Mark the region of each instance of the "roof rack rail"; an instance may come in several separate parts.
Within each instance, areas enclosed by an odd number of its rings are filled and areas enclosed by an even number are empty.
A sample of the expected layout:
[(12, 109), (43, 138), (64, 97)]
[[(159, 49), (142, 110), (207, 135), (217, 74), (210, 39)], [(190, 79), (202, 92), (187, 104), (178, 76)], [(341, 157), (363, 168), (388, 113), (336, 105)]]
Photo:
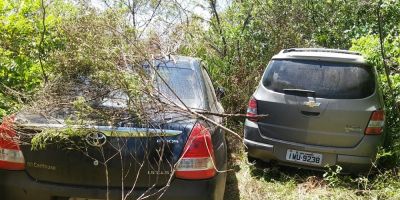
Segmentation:
[(338, 53), (347, 54), (356, 55), (360, 55), (361, 57), (361, 54), (357, 52), (344, 50), (337, 49), (319, 48), (292, 48), (288, 49), (284, 49), (282, 52), (282, 53), (297, 52), (323, 52)]

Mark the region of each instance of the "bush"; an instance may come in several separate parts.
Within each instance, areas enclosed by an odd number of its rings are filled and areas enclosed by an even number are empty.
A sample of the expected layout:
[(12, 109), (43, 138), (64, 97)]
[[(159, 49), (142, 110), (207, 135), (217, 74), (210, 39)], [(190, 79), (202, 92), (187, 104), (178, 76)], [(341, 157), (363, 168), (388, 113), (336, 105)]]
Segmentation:
[(384, 165), (388, 167), (400, 164), (400, 122), (399, 115), (400, 83), (400, 76), (398, 67), (400, 63), (400, 37), (394, 35), (390, 35), (385, 38), (384, 49), (387, 58), (386, 62), (390, 70), (389, 78), (392, 83), (392, 90), (389, 88), (387, 76), (384, 67), (381, 55), (379, 37), (378, 35), (367, 35), (353, 41), (351, 49), (362, 53), (370, 64), (377, 67), (380, 80), (380, 85), (382, 89), (385, 106), (386, 120), (386, 129), (388, 136), (385, 142), (386, 151), (390, 151), (385, 155), (391, 155), (382, 158), (381, 160)]

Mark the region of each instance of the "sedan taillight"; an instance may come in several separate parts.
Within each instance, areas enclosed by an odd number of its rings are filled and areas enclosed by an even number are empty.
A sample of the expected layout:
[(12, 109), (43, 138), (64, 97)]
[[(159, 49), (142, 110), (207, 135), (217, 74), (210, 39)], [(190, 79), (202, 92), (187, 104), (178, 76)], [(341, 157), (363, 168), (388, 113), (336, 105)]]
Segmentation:
[(2, 124), (0, 126), (0, 169), (13, 170), (24, 170), (25, 168), (25, 161), (21, 150), (18, 144), (15, 140), (16, 138), (16, 134), (12, 127), (13, 120), (10, 118), (4, 120)]
[(202, 125), (197, 123), (193, 128), (184, 149), (183, 155), (181, 159), (179, 160), (176, 168), (175, 175), (177, 178), (188, 179), (204, 179), (211, 178), (216, 175), (216, 170), (214, 166), (214, 154), (213, 147), (211, 139), (211, 135), (207, 128)]

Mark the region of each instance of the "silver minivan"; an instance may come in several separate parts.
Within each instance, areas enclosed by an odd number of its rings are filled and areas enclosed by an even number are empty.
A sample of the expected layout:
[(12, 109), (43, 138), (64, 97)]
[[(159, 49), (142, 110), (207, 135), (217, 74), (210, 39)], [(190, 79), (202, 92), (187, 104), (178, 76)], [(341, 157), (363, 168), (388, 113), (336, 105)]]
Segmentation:
[[(254, 158), (266, 161), (276, 161), (280, 164), (313, 169), (322, 169), (327, 166), (339, 165), (347, 172), (356, 173), (368, 171), (376, 156), (377, 148), (383, 143), (385, 118), (383, 99), (378, 85), (376, 69), (372, 66), (368, 65), (359, 53), (345, 50), (309, 48), (294, 48), (283, 50), (272, 58), (266, 69), (258, 86), (249, 102), (245, 124), (244, 133), (249, 158)], [(269, 115), (260, 119), (256, 115)]]

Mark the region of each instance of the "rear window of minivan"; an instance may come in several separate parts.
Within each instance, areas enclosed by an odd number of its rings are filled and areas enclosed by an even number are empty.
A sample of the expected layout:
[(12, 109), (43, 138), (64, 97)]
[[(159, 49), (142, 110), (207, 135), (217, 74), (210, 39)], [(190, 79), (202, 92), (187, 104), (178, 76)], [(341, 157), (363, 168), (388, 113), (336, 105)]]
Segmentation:
[(375, 84), (374, 69), (371, 67), (363, 65), (325, 61), (307, 60), (272, 60), (266, 70), (263, 79), (263, 85), (268, 89), (276, 92), (283, 93), (285, 89), (289, 89), (310, 90), (315, 92), (315, 96), (320, 98), (339, 99), (358, 99), (367, 97), (373, 94), (375, 90)]

